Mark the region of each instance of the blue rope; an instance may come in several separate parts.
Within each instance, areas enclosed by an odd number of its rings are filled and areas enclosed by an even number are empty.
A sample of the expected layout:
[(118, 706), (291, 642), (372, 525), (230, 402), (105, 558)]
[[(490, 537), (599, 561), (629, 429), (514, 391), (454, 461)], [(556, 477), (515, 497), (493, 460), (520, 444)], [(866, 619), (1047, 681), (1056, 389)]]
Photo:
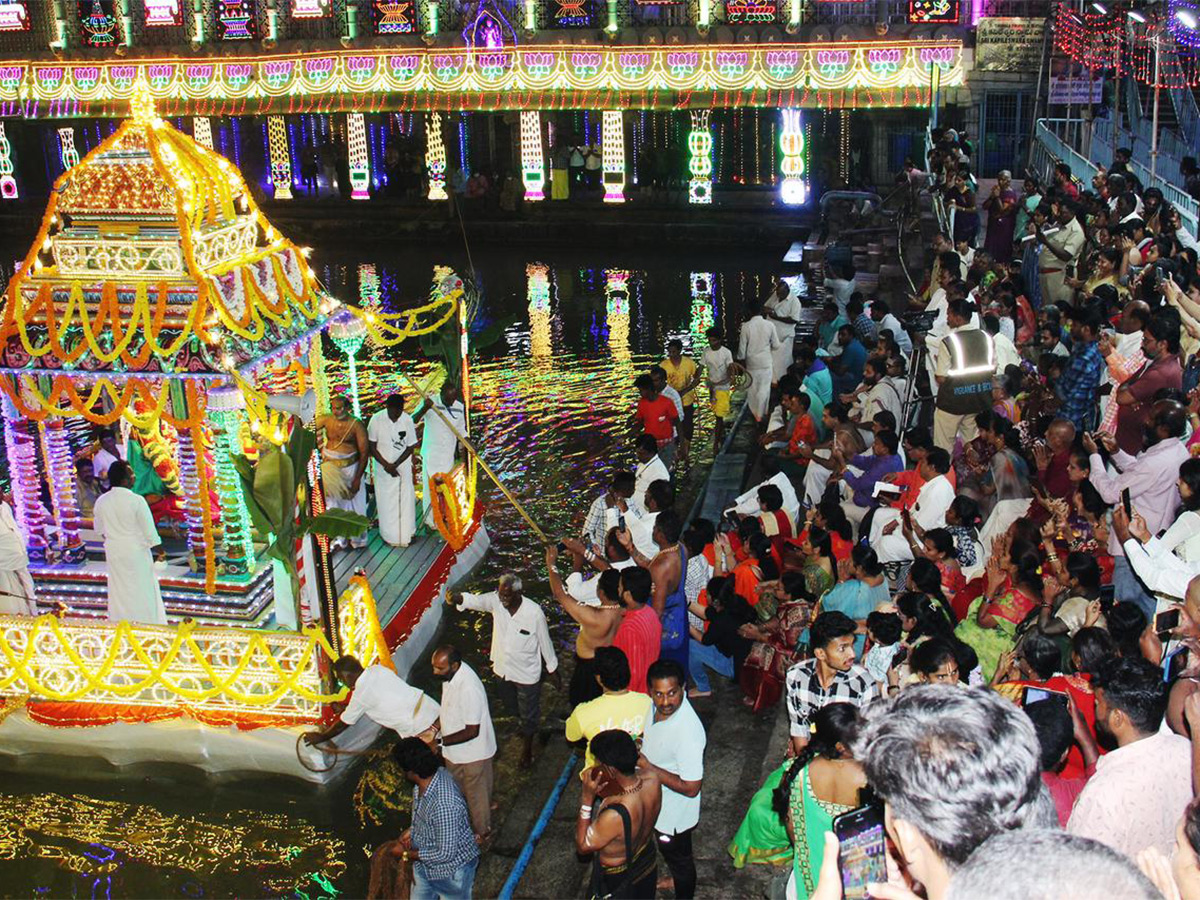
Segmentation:
[(578, 753), (573, 751), (562, 771), (555, 785), (529, 835), (515, 864), (498, 896), (498, 900), (511, 900), (516, 887), (531, 859), (535, 848), (547, 825), (571, 775), (578, 757)]

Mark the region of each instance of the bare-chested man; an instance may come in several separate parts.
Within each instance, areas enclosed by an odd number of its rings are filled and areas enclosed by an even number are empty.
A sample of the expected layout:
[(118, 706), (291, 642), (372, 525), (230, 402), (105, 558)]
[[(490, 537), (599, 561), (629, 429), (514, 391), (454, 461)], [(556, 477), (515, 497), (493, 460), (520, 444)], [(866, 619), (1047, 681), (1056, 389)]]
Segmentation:
[(580, 854), (594, 854), (599, 896), (626, 897), (654, 897), (657, 878), (657, 854), (654, 838), (654, 825), (661, 809), (662, 795), (661, 783), (653, 770), (638, 770), (638, 748), (626, 731), (611, 730), (596, 734), (590, 745), (597, 764), (582, 774), (581, 806), (576, 825), (576, 847)]
[[(366, 494), (363, 477), (368, 456), (368, 444), (366, 430), (361, 421), (351, 415), (349, 403), (345, 397), (336, 396), (331, 399), (331, 414), (318, 417), (315, 427), (324, 434), (324, 445), (322, 451), (322, 477), (328, 506), (366, 515)], [(356, 548), (365, 547), (367, 539), (365, 535), (350, 540), (350, 546)]]
[(682, 524), (678, 515), (670, 508), (659, 513), (654, 523), (653, 538), (658, 551), (652, 558), (648, 558), (638, 550), (628, 532), (621, 532), (620, 540), (629, 551), (635, 563), (649, 570), (653, 581), (651, 604), (663, 625), (661, 649), (661, 658), (674, 659), (686, 668), (688, 661), (688, 632), (687, 603), (684, 587), (684, 578), (686, 570), (686, 553), (680, 543)]
[(546, 558), (549, 574), (549, 583), (554, 598), (580, 627), (576, 637), (575, 666), (569, 688), (569, 698), (572, 708), (599, 696), (601, 691), (595, 677), (594, 657), (596, 648), (610, 646), (621, 621), (623, 606), (619, 601), (601, 601), (598, 606), (586, 605), (575, 599), (565, 590), (557, 570), (558, 550), (554, 544), (546, 547)]

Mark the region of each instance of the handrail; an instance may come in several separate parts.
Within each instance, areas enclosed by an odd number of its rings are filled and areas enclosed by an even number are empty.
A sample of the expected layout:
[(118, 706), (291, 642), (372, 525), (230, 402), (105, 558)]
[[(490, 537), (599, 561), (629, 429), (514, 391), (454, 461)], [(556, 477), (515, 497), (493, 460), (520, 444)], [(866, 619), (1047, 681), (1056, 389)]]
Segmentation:
[(930, 181), (927, 187), (931, 198), (931, 205), (939, 231), (947, 237), (953, 238), (954, 218), (956, 210), (953, 206), (948, 212), (941, 194), (934, 187), (933, 182), (936, 176), (930, 169), (929, 159), (933, 150), (932, 127), (928, 124), (925, 131), (926, 141), (924, 162), (925, 170), (929, 175)]

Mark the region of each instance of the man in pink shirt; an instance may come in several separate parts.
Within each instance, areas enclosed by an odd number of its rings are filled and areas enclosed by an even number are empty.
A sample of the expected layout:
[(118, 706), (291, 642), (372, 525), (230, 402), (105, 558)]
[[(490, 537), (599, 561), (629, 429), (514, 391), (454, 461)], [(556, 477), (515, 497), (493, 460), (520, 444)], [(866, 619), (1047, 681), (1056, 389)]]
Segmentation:
[(1093, 681), (1096, 697), (1096, 732), (1101, 743), (1115, 748), (1097, 761), (1095, 773), (1079, 795), (1066, 827), (1070, 833), (1100, 841), (1133, 859), (1142, 851), (1153, 846), (1169, 856), (1175, 844), (1175, 829), (1192, 797), (1190, 741), (1162, 727), (1169, 695), (1160, 668), (1140, 658), (1113, 659), (1100, 668)]
[(1127, 453), (1135, 453), (1141, 448), (1146, 425), (1151, 415), (1156, 393), (1165, 388), (1182, 389), (1182, 371), (1179, 361), (1179, 326), (1162, 315), (1151, 319), (1143, 331), (1142, 350), (1146, 364), (1116, 390), (1115, 401), (1118, 407), (1115, 432), (1118, 446)]
[(650, 665), (659, 658), (663, 626), (653, 608), (648, 605), (652, 595), (653, 585), (650, 572), (640, 566), (621, 570), (619, 588), (621, 601), (625, 608), (622, 620), (613, 639), (612, 646), (622, 650), (628, 659), (631, 674), (629, 690), (642, 693), (647, 693), (646, 673)]
[[(1115, 505), (1121, 502), (1122, 492), (1128, 488), (1134, 513), (1142, 516), (1150, 533), (1156, 534), (1173, 523), (1180, 500), (1177, 482), (1180, 467), (1190, 454), (1181, 439), (1188, 423), (1185, 406), (1174, 400), (1160, 400), (1155, 403), (1145, 432), (1145, 449), (1135, 457), (1118, 449), (1113, 435), (1100, 435), (1118, 473), (1110, 474), (1091, 434), (1083, 435), (1083, 446), (1089, 454), (1091, 468), (1090, 481), (1107, 505)], [(1115, 560), (1113, 580), (1116, 600), (1136, 603), (1150, 620), (1156, 612), (1156, 601), (1137, 578), (1126, 559), (1117, 532), (1113, 529), (1109, 537), (1108, 548)]]

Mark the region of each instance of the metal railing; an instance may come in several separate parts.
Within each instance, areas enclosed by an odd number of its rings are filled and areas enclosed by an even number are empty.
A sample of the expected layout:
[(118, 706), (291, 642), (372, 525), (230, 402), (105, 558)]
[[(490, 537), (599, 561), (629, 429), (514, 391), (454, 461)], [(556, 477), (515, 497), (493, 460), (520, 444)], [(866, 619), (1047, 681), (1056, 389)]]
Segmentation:
[(930, 156), (934, 148), (932, 137), (932, 125), (927, 125), (925, 133), (925, 147), (924, 168), (929, 174), (930, 181), (927, 187), (930, 195), (932, 208), (937, 226), (940, 232), (948, 237), (953, 238), (956, 207), (952, 206), (947, 207), (941, 194), (933, 183), (936, 176), (930, 169)]
[[(1091, 177), (1097, 170), (1097, 165), (1069, 146), (1058, 131), (1065, 131), (1066, 119), (1041, 119), (1037, 122), (1034, 137), (1033, 169), (1049, 184), (1052, 180), (1054, 165), (1058, 162), (1068, 163), (1074, 177), (1090, 188)], [(1136, 154), (1128, 166), (1145, 187), (1155, 186), (1161, 190), (1166, 201), (1179, 210), (1183, 224), (1192, 235), (1196, 235), (1200, 226), (1200, 204), (1180, 187), (1164, 179), (1160, 173), (1151, 178), (1149, 169), (1138, 160)], [(1093, 128), (1091, 147), (1092, 157), (1100, 157), (1106, 162), (1111, 159), (1113, 150), (1111, 121), (1107, 128)], [(1160, 153), (1160, 169), (1162, 160)]]

